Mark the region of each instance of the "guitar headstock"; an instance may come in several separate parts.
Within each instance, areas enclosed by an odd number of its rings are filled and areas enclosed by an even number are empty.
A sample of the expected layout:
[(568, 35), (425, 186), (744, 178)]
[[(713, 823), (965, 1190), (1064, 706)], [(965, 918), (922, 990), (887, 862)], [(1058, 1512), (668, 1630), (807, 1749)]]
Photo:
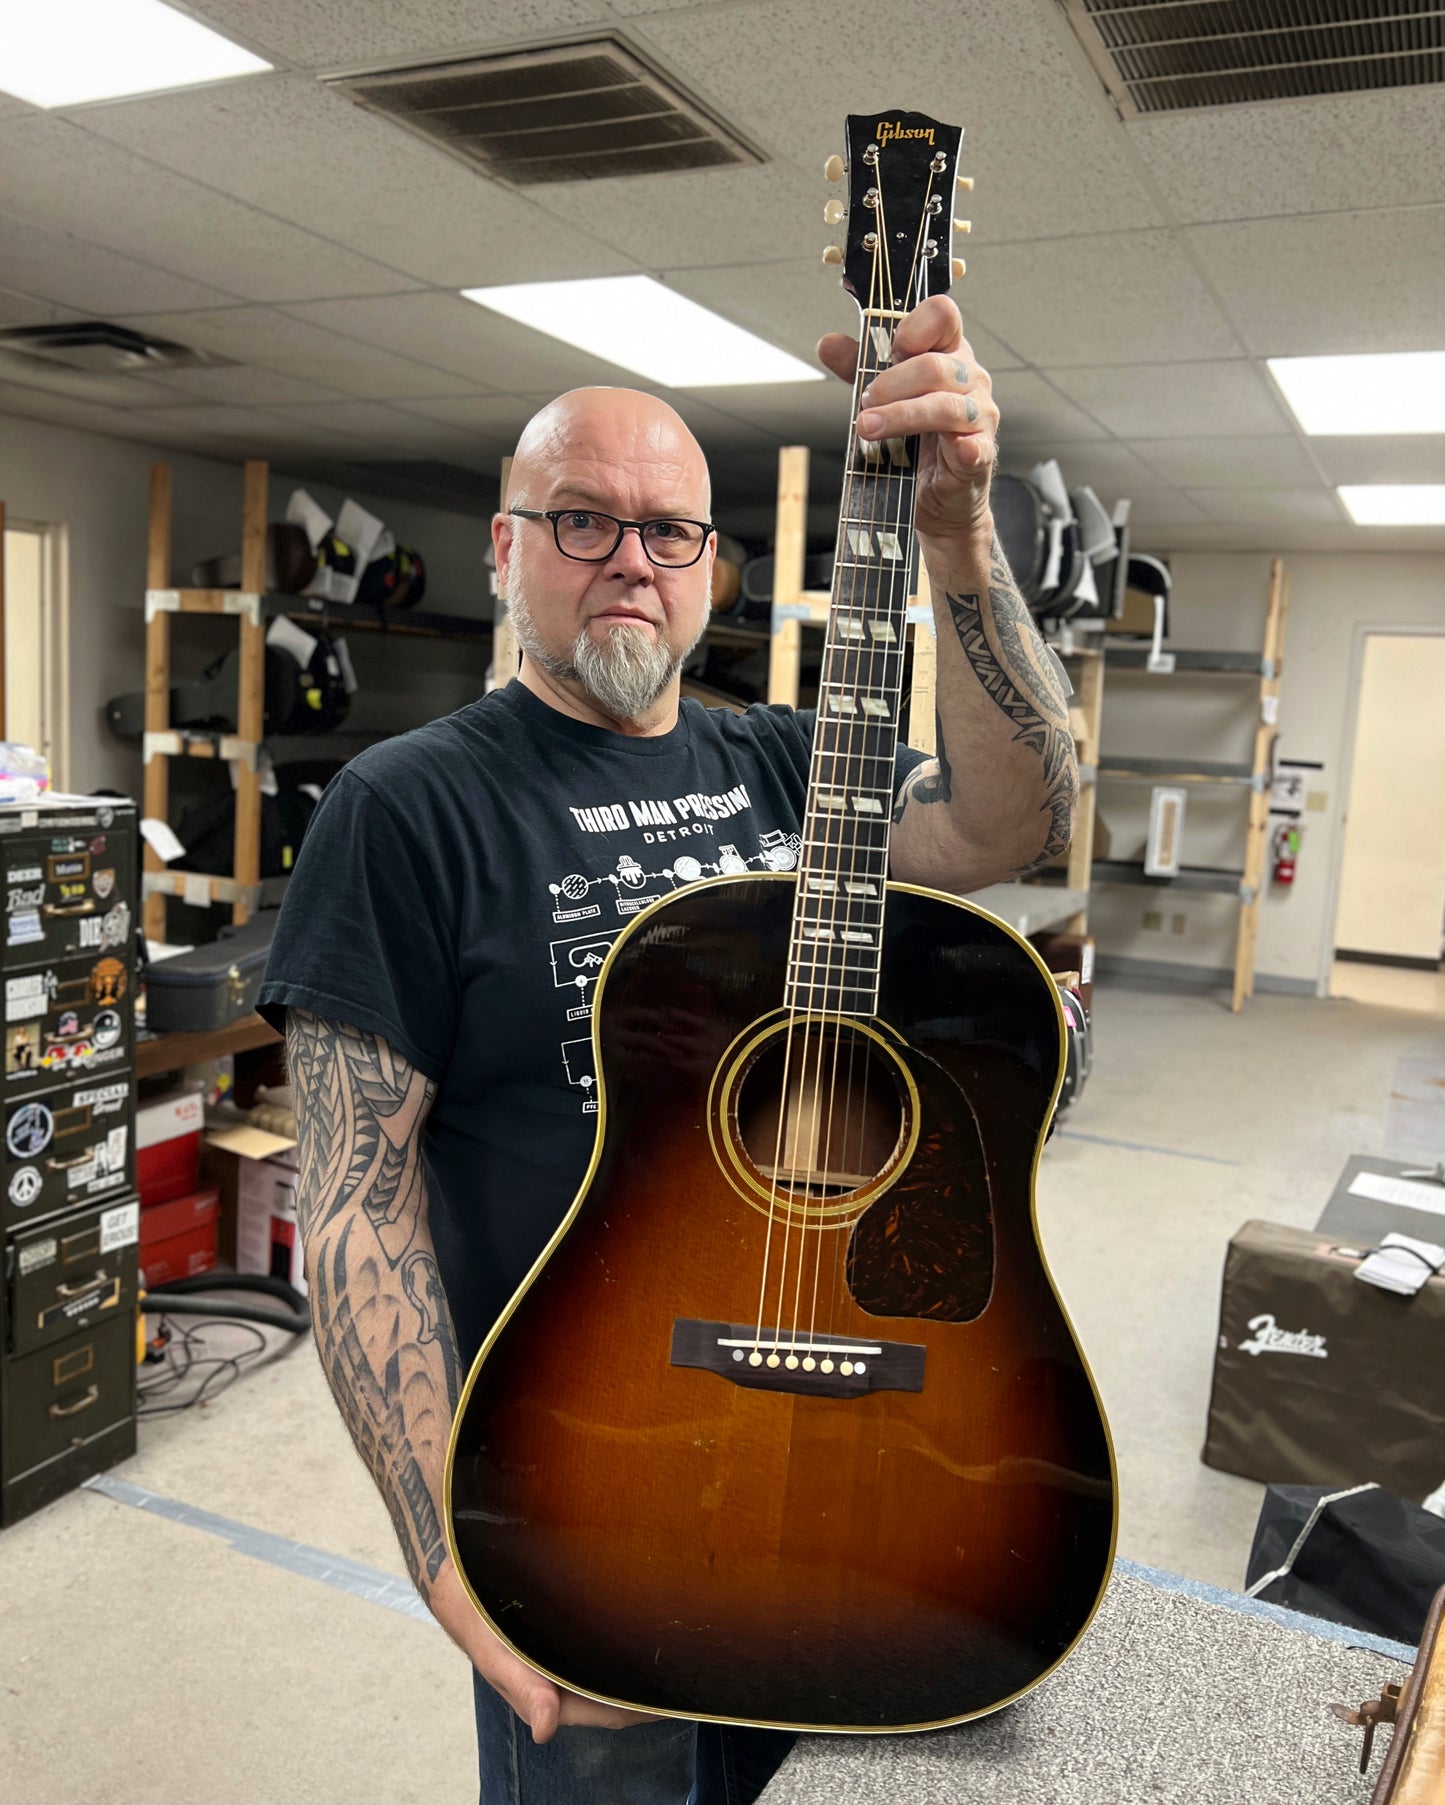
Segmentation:
[[(968, 222), (954, 219), (952, 209), (956, 186), (972, 188), (972, 181), (956, 172), (964, 128), (946, 125), (921, 114), (887, 109), (874, 113), (846, 117), (847, 159), (829, 157), (824, 176), (848, 182), (846, 245), (825, 251), (825, 261), (843, 266), (842, 283), (864, 312), (904, 313), (932, 294), (943, 293), (963, 270), (953, 253), (954, 232), (969, 230)], [(846, 216), (840, 202), (830, 201), (825, 208), (825, 223), (837, 224)]]

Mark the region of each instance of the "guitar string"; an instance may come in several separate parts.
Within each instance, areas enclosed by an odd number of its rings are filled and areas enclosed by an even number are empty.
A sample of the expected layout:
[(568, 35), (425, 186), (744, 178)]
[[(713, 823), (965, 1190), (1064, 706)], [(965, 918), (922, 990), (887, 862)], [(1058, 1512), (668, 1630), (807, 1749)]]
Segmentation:
[[(828, 1038), (825, 1022), (817, 1019), (817, 991), (819, 987), (816, 953), (819, 942), (817, 936), (813, 936), (813, 956), (807, 990), (807, 1008), (804, 1015), (812, 1019), (812, 1032), (805, 1029), (801, 1037), (797, 1035), (798, 1019), (797, 998), (800, 987), (797, 981), (801, 966), (803, 907), (795, 907), (789, 951), (795, 979), (790, 987), (794, 993), (790, 1006), (779, 1101), (778, 1125), (770, 1187), (768, 1232), (765, 1240), (763, 1281), (760, 1294), (757, 1326), (754, 1341), (754, 1361), (759, 1358), (768, 1287), (768, 1272), (771, 1261), (771, 1245), (777, 1217), (779, 1179), (784, 1167), (781, 1155), (784, 1124), (788, 1117), (788, 1088), (793, 1056), (795, 1039), (800, 1039), (802, 1078), (800, 1086), (800, 1107), (793, 1115), (792, 1153), (788, 1166), (794, 1183), (788, 1187), (795, 1200), (799, 1195), (797, 1183), (801, 1173), (798, 1142), (806, 1120), (810, 1123), (810, 1139), (816, 1161), (820, 1159), (820, 1196), (818, 1200), (818, 1229), (813, 1233), (817, 1251), (814, 1275), (812, 1321), (809, 1332), (811, 1343), (816, 1325), (816, 1310), (819, 1266), (821, 1262), (823, 1210), (826, 1204), (830, 1158), (835, 1140), (833, 1115), (837, 1092), (837, 1075), (839, 1046), (842, 1036), (842, 995), (844, 983), (838, 983), (837, 1017), (832, 1036), (832, 1070), (828, 1092), (827, 1124), (821, 1148), (817, 1145), (819, 1101), (822, 1090), (822, 1065)], [(847, 740), (840, 756), (837, 750), (829, 754), (835, 767), (841, 761), (846, 772), (850, 770), (855, 754), (854, 740), (857, 740), (856, 754), (860, 769), (858, 788), (860, 796), (867, 787), (861, 774), (866, 772), (869, 755), (866, 742), (868, 716), (855, 713), (852, 724), (844, 725), (841, 721), (839, 738)], [(788, 1346), (795, 1347), (798, 1341), (799, 1319), (798, 1305), (801, 1293), (801, 1283), (809, 1231), (808, 1192), (803, 1190), (799, 1227), (798, 1275), (795, 1284), (795, 1302), (792, 1331), (788, 1338)], [(792, 1207), (785, 1208), (783, 1228), (784, 1241), (783, 1262), (779, 1275), (779, 1302), (771, 1363), (778, 1364), (778, 1343), (783, 1340), (784, 1302), (790, 1250)], [(880, 259), (879, 251), (890, 275), (889, 290), (891, 295), (891, 255), (888, 248), (885, 216), (880, 188), (878, 194), (878, 230), (871, 284), (871, 299), (876, 301)], [(835, 813), (839, 815), (838, 857), (834, 863), (833, 918), (838, 919), (837, 901), (841, 893), (844, 898), (853, 893), (847, 889), (848, 879), (842, 874), (842, 859), (844, 847), (846, 806), (842, 809), (824, 810), (824, 815)], [(849, 456), (846, 469), (844, 517), (853, 516), (848, 497), (862, 485), (856, 479), (867, 473), (857, 469), (857, 447), (855, 426), (849, 429)], [(843, 662), (847, 649), (847, 637), (833, 631), (840, 608), (835, 608), (830, 619), (829, 639), (832, 643), (825, 658), (825, 668), (834, 673)], [(930, 216), (927, 210), (933, 184), (931, 173), (921, 213), (918, 239), (915, 244), (909, 283), (910, 291), (916, 286), (919, 269), (919, 247)], [(853, 1057), (858, 1037), (850, 1034), (849, 1072), (844, 1115), (844, 1153), (841, 1159), (842, 1171), (847, 1169), (846, 1148), (853, 1090)], [(892, 525), (894, 545), (901, 545), (904, 505), (911, 487), (901, 469), (898, 474), (897, 513)], [(854, 423), (857, 415), (856, 394), (865, 386), (865, 375), (877, 375), (876, 369), (868, 373), (866, 350), (870, 335), (866, 316), (863, 330), (860, 334), (860, 356), (855, 391)], [(822, 864), (815, 873), (821, 879), (818, 890), (819, 907), (828, 893), (822, 886), (827, 877), (832, 822), (825, 821), (820, 851)], [(847, 611), (850, 618), (868, 620), (868, 614), (860, 612), (859, 581), (850, 560)], [(905, 639), (894, 639), (895, 654), (900, 660), (898, 676), (899, 696), (893, 701), (893, 743), (896, 748), (898, 724), (897, 708), (901, 698), (902, 659)], [(805, 847), (815, 844), (818, 811), (816, 803), (812, 808), (805, 808)], [(810, 1096), (807, 1083), (808, 1043), (811, 1038), (817, 1044), (816, 1085)], [(825, 1005), (833, 975), (833, 941), (830, 929), (822, 986)], [(864, 1102), (859, 1125), (860, 1167), (866, 1129), (866, 1088), (870, 1060), (864, 1059)], [(855, 830), (849, 850), (850, 857), (849, 878), (856, 878), (857, 858), (861, 835)], [(837, 942), (839, 949), (839, 978), (847, 979), (847, 953), (851, 943), (840, 938)], [(874, 934), (874, 971), (876, 980), (882, 947), (880, 906), (880, 919)], [(823, 755), (820, 750), (811, 762), (816, 766), (815, 781), (810, 787), (810, 794), (816, 796), (822, 784), (821, 760)], [(867, 681), (870, 688), (877, 682), (873, 666), (878, 662), (870, 635)], [(835, 1230), (832, 1243), (834, 1252), (834, 1283), (830, 1289), (836, 1301), (837, 1290), (837, 1267), (840, 1233)], [(855, 681), (851, 694), (855, 705), (855, 712), (862, 686)], [(880, 590), (885, 572), (881, 556), (876, 567)], [(830, 787), (834, 796), (839, 794), (836, 776), (831, 781)], [(842, 792), (845, 799), (852, 785), (844, 781)], [(869, 509), (869, 526), (873, 528), (875, 510)], [(885, 845), (888, 837), (886, 818), (883, 826)], [(889, 656), (886, 652), (881, 655), (886, 667)], [(799, 898), (800, 905), (806, 898), (806, 870), (804, 896)], [(825, 696), (824, 719), (829, 715)], [(834, 712), (844, 716), (845, 712), (840, 708)], [(906, 574), (895, 570), (894, 575), (904, 574), (906, 584)], [(846, 901), (843, 920), (847, 919)], [(890, 805), (892, 798), (890, 781), (889, 788)], [(869, 312), (877, 311), (876, 307), (870, 307)], [(866, 574), (862, 588), (867, 586)], [(839, 605), (844, 599), (840, 593)], [(906, 597), (904, 615), (906, 620)]]
[[(794, 914), (792, 962), (795, 1012), (789, 1020), (789, 1044), (779, 1108), (780, 1139), (784, 1120), (790, 1121), (791, 1136), (789, 1204), (783, 1213), (783, 1259), (778, 1281), (777, 1340), (782, 1341), (786, 1316), (786, 1285), (791, 1253), (793, 1214), (799, 1212), (799, 1245), (790, 1346), (797, 1344), (801, 1282), (808, 1246), (808, 1193), (798, 1185), (801, 1176), (800, 1145), (805, 1123), (810, 1121), (815, 1141), (818, 1118), (818, 1087), (821, 1083), (824, 1024), (818, 1020), (818, 936), (812, 935), (806, 987), (802, 982), (805, 947), (809, 939), (806, 922), (809, 872), (826, 882), (833, 815), (837, 814), (841, 851), (844, 811), (822, 806), (825, 758), (836, 766), (838, 756), (825, 746), (829, 713), (825, 688), (820, 713), (826, 731), (821, 735), (815, 722), (808, 797), (805, 807), (804, 856)], [(864, 335), (860, 333), (860, 353), (845, 465), (844, 512), (851, 512), (849, 497), (855, 487), (857, 397), (865, 383)], [(800, 995), (804, 998), (802, 1011), (805, 1024), (800, 1037), (800, 1074), (798, 1107), (788, 1117), (789, 1099), (787, 1080)], [(825, 683), (837, 642), (836, 623), (838, 608), (830, 606), (823, 665)], [(808, 1073), (810, 1039), (818, 1044), (817, 1080), (810, 1098)], [(836, 777), (825, 785), (836, 799)], [(847, 580), (851, 598), (855, 581), (851, 569)], [(819, 884), (819, 912), (826, 893)], [(876, 246), (875, 271), (869, 286), (876, 291)], [(817, 833), (820, 816), (823, 824), (820, 840)], [(835, 581), (834, 590), (840, 592), (844, 584)]]
[[(877, 597), (888, 591), (891, 610), (900, 619), (894, 654), (882, 654), (883, 673), (878, 672), (873, 643), (868, 642), (866, 674), (861, 667), (849, 688), (860, 711), (858, 726), (860, 771), (866, 775), (870, 764), (877, 765), (887, 756), (881, 751), (869, 751), (869, 716), (860, 709), (864, 690), (877, 690), (886, 707), (887, 726), (881, 717), (872, 736), (884, 738), (893, 757), (888, 758), (888, 805), (890, 810), (900, 731), (904, 657), (907, 639), (907, 608), (913, 537), (911, 516), (917, 478), (916, 454), (912, 463), (905, 461), (898, 465), (891, 526), (894, 546), (908, 551), (889, 568), (883, 557), (882, 527), (876, 516), (886, 514), (886, 508), (869, 508), (870, 547), (877, 543)], [(901, 310), (906, 313), (925, 291), (923, 250), (937, 170), (930, 165), (908, 276), (908, 290)], [(839, 1265), (844, 1233), (836, 1226), (831, 1237), (832, 1273), (828, 1293), (828, 1337), (835, 1332), (837, 1306), (852, 1301), (840, 1282)], [(865, 1155), (868, 1123), (868, 1090), (874, 1054), (865, 1046), (862, 1064), (862, 1096), (858, 1112), (858, 1157), (854, 1171), (871, 1176)], [(851, 1033), (843, 1117), (843, 1170), (848, 1171), (847, 1152), (854, 1097), (854, 1061), (861, 1037)], [(881, 980), (886, 889), (881, 890), (874, 937), (874, 983)], [(815, 1340), (819, 1281), (824, 1254), (821, 1233), (817, 1238), (809, 1343)], [(826, 1148), (834, 1145), (833, 1112), (837, 1096), (838, 1040), (834, 1040)], [(878, 183), (878, 231), (881, 245), (888, 243), (881, 168)], [(871, 339), (880, 359), (883, 351), (874, 334), (877, 328), (866, 320), (860, 347)], [(849, 879), (855, 879), (858, 836), (854, 838)], [(883, 834), (886, 866), (890, 823), (885, 815)], [(896, 672), (888, 672), (892, 658), (896, 658)], [(890, 330), (888, 359), (891, 364), (892, 336)], [(846, 981), (846, 956), (840, 960)], [(845, 902), (843, 921), (849, 917)], [(854, 893), (844, 888), (844, 897)]]
[[(856, 876), (856, 856), (850, 859), (848, 877), (843, 871), (846, 810), (839, 810), (839, 842), (830, 877), (826, 858), (820, 877), (817, 908), (821, 916), (828, 898), (828, 937), (823, 979), (823, 1017), (834, 1014), (826, 1114), (822, 1109), (826, 1030), (818, 1030), (813, 1139), (818, 1142), (818, 1118), (822, 1116), (818, 1214), (811, 1247), (812, 1283), (805, 1357), (811, 1359), (816, 1341), (819, 1291), (825, 1244), (834, 1249), (833, 1291), (837, 1284), (836, 1250), (843, 1230), (824, 1216), (830, 1195), (829, 1173), (847, 1173), (848, 1103), (843, 1110), (844, 1146), (841, 1154), (835, 1150), (839, 1052), (844, 1033), (844, 994), (847, 984), (848, 881)], [(873, 609), (867, 593), (871, 572), (865, 563), (861, 583), (857, 565), (848, 560), (845, 580), (837, 584), (838, 598), (830, 620), (829, 645), (825, 648), (821, 720), (836, 741), (830, 756), (834, 793), (848, 797), (858, 722), (861, 670), (847, 634), (838, 628), (841, 619), (867, 622)], [(870, 366), (869, 347), (876, 349), (869, 322), (878, 309), (881, 258), (875, 245), (868, 304), (861, 323), (856, 387), (859, 395), (878, 370)], [(866, 475), (849, 462), (845, 483), (842, 519), (855, 524), (841, 528), (841, 548), (857, 553), (858, 509)], [(800, 1260), (794, 1307), (794, 1341), (801, 1339), (801, 1293), (804, 1262)], [(839, 949), (839, 978), (835, 995), (830, 995), (835, 937)], [(853, 1057), (857, 1036), (849, 1033), (848, 1097), (851, 1102)], [(851, 696), (855, 713), (831, 705), (833, 697)], [(866, 772), (866, 738), (859, 746), (860, 773)], [(851, 850), (855, 856), (862, 829), (854, 827)], [(858, 790), (865, 788), (860, 774)]]

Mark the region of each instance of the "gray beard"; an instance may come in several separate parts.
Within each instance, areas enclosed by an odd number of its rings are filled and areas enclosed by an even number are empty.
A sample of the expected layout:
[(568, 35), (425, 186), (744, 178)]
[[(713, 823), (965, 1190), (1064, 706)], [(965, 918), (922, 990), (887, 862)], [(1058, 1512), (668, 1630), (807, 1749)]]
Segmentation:
[(620, 626), (609, 629), (600, 645), (583, 629), (574, 641), (570, 660), (550, 653), (543, 647), (525, 600), (519, 595), (509, 606), (518, 644), (540, 667), (558, 680), (579, 683), (601, 710), (616, 720), (637, 719), (657, 700), (681, 667), (683, 658), (674, 658), (664, 643), (643, 630)]

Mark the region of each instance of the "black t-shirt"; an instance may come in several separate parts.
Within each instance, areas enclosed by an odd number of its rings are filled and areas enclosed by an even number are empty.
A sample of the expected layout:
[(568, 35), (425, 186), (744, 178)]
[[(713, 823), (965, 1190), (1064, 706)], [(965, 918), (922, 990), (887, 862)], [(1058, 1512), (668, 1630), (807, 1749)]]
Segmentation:
[[(796, 864), (814, 716), (762, 704), (739, 716), (683, 700), (678, 725), (662, 737), (628, 737), (570, 719), (515, 682), (443, 719), (362, 753), (331, 782), (310, 825), (279, 919), (258, 1008), (279, 1029), (288, 1004), (381, 1035), (438, 1086), (424, 1138), (432, 1234), (464, 1361), (469, 1361), (575, 1197), (591, 1154), (597, 1121), (590, 1024), (594, 983), (610, 944), (644, 906), (706, 875), (790, 869)], [(923, 755), (899, 747), (899, 781)]]

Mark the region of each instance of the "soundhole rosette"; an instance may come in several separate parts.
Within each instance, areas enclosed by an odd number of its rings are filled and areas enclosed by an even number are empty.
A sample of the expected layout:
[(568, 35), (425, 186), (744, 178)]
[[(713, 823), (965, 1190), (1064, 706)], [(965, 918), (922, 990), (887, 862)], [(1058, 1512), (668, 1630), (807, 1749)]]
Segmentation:
[(734, 1190), (764, 1216), (799, 1227), (822, 1229), (848, 1228), (903, 1174), (919, 1140), (920, 1110), (917, 1086), (886, 1031), (852, 1017), (821, 1013), (781, 1014), (747, 1027), (728, 1048), (715, 1071), (709, 1099), (708, 1128), (715, 1161)]

